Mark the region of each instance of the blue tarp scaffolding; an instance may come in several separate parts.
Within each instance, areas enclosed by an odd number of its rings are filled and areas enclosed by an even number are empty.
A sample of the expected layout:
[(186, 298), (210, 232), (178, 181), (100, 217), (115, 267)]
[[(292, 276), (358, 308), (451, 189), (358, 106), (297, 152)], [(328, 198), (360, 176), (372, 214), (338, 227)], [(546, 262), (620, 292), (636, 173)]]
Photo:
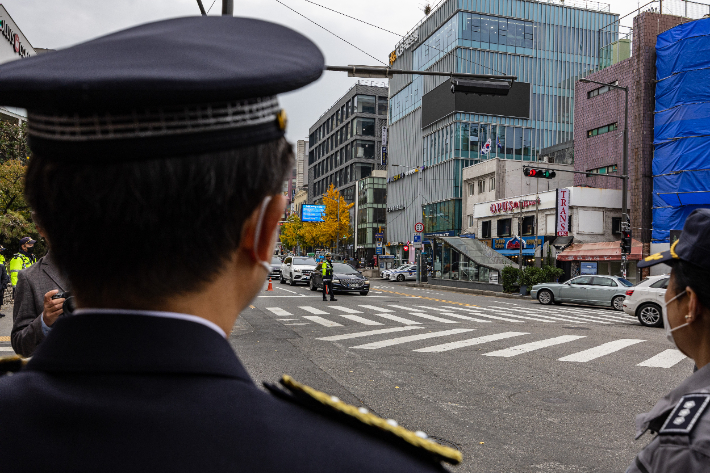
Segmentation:
[(710, 207), (710, 19), (703, 19), (680, 25), (659, 35), (656, 44), (656, 76), (657, 80), (655, 102), (653, 174), (653, 229), (652, 238), (654, 242), (669, 242), (670, 230), (682, 228), (686, 218), (695, 208)]

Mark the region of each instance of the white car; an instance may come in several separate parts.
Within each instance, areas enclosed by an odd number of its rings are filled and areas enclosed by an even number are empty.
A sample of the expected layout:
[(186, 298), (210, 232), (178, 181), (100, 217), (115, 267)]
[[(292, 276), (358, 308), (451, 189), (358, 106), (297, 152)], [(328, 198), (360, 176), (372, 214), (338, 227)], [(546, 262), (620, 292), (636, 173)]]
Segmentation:
[(381, 271), (380, 275), (382, 279), (389, 279), (390, 274), (394, 271), (403, 270), (407, 269), (408, 268), (414, 265), (410, 264), (404, 264), (396, 268), (392, 268), (385, 270)]
[(316, 268), (317, 263), (315, 259), (308, 257), (290, 256), (285, 258), (281, 266), (280, 283), (285, 283), (288, 279), (289, 285), (294, 286), (300, 282), (308, 284), (310, 280), (311, 274)]
[(407, 280), (416, 280), (416, 275), (417, 269), (416, 265), (410, 265), (404, 269), (399, 269), (391, 272), (389, 276), (389, 281), (396, 281), (401, 282)]
[(663, 305), (666, 290), (670, 276), (668, 275), (661, 275), (659, 276), (652, 276), (626, 291), (626, 296), (623, 303), (623, 310), (628, 314), (637, 317), (642, 325), (652, 327), (663, 327), (662, 312), (662, 303)]

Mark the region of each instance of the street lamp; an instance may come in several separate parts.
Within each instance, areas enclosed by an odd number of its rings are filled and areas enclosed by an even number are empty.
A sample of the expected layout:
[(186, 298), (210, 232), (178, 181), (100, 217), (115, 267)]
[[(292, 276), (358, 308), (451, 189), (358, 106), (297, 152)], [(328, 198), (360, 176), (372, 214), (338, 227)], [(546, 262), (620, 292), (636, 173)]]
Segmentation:
[[(628, 87), (624, 87), (613, 84), (600, 82), (584, 78), (579, 82), (589, 83), (593, 83), (612, 88), (623, 90), (625, 94), (625, 116), (623, 140), (622, 182), (622, 227), (626, 227), (626, 229), (630, 229), (630, 220), (628, 214), (628, 205), (627, 201), (628, 189), (628, 105)], [(625, 279), (627, 277), (626, 262), (626, 253), (622, 252), (622, 274)]]

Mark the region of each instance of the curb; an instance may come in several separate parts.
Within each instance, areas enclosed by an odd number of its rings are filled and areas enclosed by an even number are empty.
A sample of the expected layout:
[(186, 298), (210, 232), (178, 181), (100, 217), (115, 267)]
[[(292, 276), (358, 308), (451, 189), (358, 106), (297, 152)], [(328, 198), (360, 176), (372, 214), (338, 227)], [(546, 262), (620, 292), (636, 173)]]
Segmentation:
[(523, 300), (529, 296), (521, 296), (517, 294), (508, 294), (500, 292), (483, 290), (452, 287), (426, 284), (422, 283), (405, 283), (404, 285), (408, 287), (416, 287), (446, 291), (451, 292), (492, 297), (506, 298), (509, 299)]

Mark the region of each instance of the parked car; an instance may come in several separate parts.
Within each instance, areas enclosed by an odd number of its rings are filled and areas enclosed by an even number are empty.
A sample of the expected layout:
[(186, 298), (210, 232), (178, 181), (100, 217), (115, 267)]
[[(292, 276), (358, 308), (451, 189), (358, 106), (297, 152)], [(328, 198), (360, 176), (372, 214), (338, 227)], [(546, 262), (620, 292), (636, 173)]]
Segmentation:
[(623, 302), (626, 295), (626, 289), (634, 285), (624, 278), (613, 276), (598, 276), (584, 275), (573, 278), (563, 283), (547, 283), (534, 285), (531, 290), (531, 297), (536, 299), (543, 305), (566, 303), (573, 303), (606, 306), (610, 306), (616, 310), (623, 310)]
[(407, 264), (403, 264), (396, 268), (391, 268), (380, 272), (380, 275), (382, 279), (389, 279), (389, 276), (393, 271), (404, 270), (414, 265), (410, 263)]
[(628, 315), (636, 316), (642, 325), (650, 327), (663, 327), (662, 312), (662, 305), (670, 276), (668, 275), (661, 275), (659, 276), (651, 276), (632, 288), (626, 291), (626, 297), (623, 303), (623, 309)]
[(417, 265), (410, 265), (403, 269), (392, 271), (389, 276), (389, 280), (394, 281), (402, 282), (406, 280), (416, 280)]
[(271, 265), (271, 269), (268, 277), (274, 279), (279, 278), (280, 280), (281, 274), (281, 267), (282, 263), (281, 259), (277, 256), (272, 256)]
[(314, 258), (294, 256), (285, 258), (281, 266), (280, 282), (283, 284), (288, 280), (289, 284), (293, 286), (300, 282), (308, 283), (310, 280), (311, 274), (315, 269), (317, 264)]
[[(333, 284), (332, 288), (334, 293), (353, 292), (358, 292), (362, 295), (368, 295), (370, 287), (369, 280), (349, 264), (339, 263), (333, 263)], [(323, 288), (322, 268), (319, 262), (310, 280), (310, 290), (315, 291)]]

